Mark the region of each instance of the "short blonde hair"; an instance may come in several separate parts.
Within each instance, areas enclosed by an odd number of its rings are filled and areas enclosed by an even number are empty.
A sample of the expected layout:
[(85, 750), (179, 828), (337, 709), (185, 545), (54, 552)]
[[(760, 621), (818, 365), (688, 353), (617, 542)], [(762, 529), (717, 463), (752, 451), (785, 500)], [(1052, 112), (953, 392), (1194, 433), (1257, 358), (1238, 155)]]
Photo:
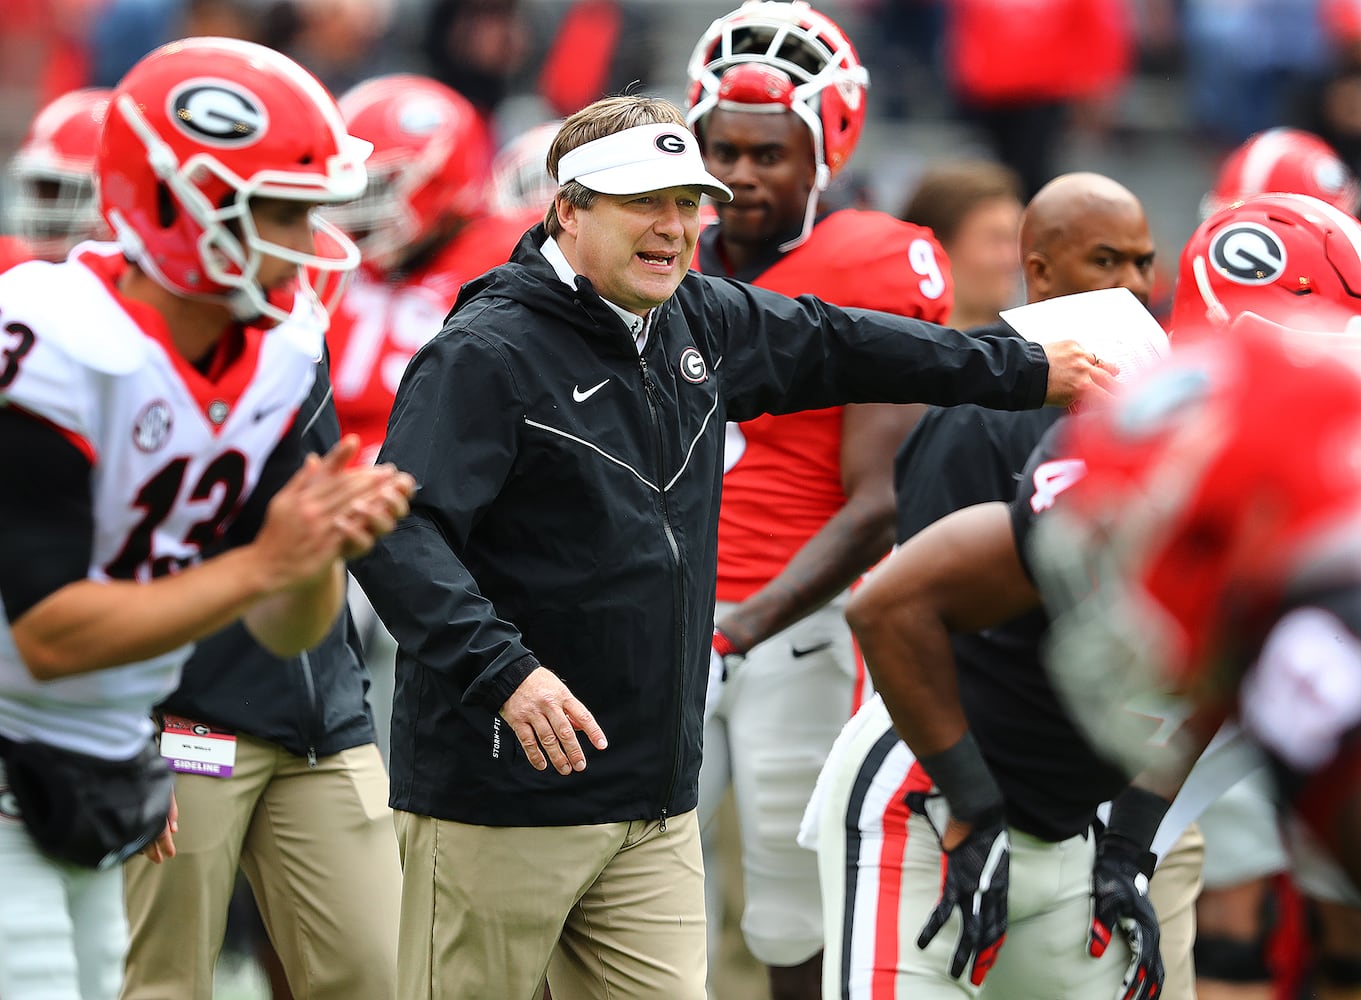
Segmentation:
[[(624, 95), (604, 98), (573, 114), (560, 127), (548, 151), (546, 163), (550, 176), (557, 178), (559, 162), (566, 153), (584, 144), (627, 129), (650, 124), (674, 124), (688, 129), (683, 112), (672, 102), (659, 98), (634, 95)], [(563, 231), (557, 212), (557, 199), (561, 198), (580, 209), (590, 208), (597, 196), (596, 192), (573, 180), (561, 186), (547, 210), (544, 222), (548, 235), (556, 239)]]

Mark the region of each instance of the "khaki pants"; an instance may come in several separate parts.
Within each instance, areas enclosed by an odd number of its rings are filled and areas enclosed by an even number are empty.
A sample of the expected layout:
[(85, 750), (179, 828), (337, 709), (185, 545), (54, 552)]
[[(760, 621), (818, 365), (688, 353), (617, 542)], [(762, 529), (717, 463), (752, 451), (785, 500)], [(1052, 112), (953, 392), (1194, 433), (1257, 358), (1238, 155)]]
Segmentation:
[(126, 864), (126, 899), (132, 939), (122, 1000), (212, 1000), (214, 966), (222, 943), (228, 905), (239, 864), (252, 886), (267, 930), (283, 964), (296, 1000), (391, 1000), (395, 995), (397, 932), (401, 872), (387, 804), (388, 781), (377, 749), (372, 743), (319, 759), (315, 768), (270, 743), (240, 736), (233, 775), (224, 779), (182, 774), (175, 785), (180, 817), (175, 858), (156, 866), (139, 855)]
[(395, 818), (403, 863), (403, 886), (397, 995), (406, 1000), (538, 1000), (546, 973), (555, 1000), (704, 1000), (705, 965), (703, 878), (697, 818), (694, 811), (669, 819), (664, 833), (655, 820), (563, 827), (503, 828), (468, 825), (398, 811)]
[(1161, 951), (1166, 973), (1164, 988), (1159, 995), (1160, 1000), (1195, 1000), (1195, 973), (1192, 953), (1196, 933), (1195, 904), (1201, 890), (1204, 853), (1204, 838), (1198, 826), (1192, 823), (1172, 845), (1156, 870), (1149, 884), (1149, 898), (1158, 916), (1161, 936)]

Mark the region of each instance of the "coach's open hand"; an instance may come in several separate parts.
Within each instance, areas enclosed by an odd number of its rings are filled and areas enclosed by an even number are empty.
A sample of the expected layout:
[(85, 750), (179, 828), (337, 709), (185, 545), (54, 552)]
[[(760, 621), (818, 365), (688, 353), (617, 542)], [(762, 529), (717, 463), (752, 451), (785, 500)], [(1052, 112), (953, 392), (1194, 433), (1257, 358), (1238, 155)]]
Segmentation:
[(547, 668), (539, 667), (530, 673), (500, 709), (500, 715), (512, 726), (531, 764), (535, 769), (544, 770), (549, 761), (561, 775), (583, 770), (586, 766), (585, 756), (575, 734), (580, 729), (598, 750), (608, 747), (605, 735), (586, 706), (573, 696), (565, 684)]

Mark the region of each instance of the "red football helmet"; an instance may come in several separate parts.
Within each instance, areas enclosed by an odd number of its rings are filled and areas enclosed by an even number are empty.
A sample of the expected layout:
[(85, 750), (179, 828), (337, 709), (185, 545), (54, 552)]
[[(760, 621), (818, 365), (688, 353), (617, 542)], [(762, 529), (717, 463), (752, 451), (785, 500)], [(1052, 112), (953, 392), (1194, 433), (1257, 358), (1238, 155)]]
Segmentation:
[(95, 158), (112, 91), (97, 87), (68, 92), (41, 109), (32, 121), (23, 142), (9, 164), (11, 185), (7, 202), (7, 229), (25, 240), (36, 257), (61, 261), (78, 242), (104, 234), (95, 191)]
[(865, 97), (870, 78), (850, 41), (833, 21), (804, 2), (774, 2), (770, 0), (748, 0), (741, 7), (714, 21), (693, 50), (688, 64), (687, 121), (700, 133), (703, 119), (715, 106), (743, 110), (785, 107), (799, 116), (811, 130), (818, 172), (816, 190), (825, 190), (832, 177), (847, 164), (860, 136), (866, 112)]
[(1124, 390), (1110, 407), (1083, 412), (1069, 424), (1063, 453), (1086, 471), (1036, 524), (1031, 559), (1052, 613), (1050, 664), (1057, 687), (1072, 704), (1074, 717), (1133, 771), (1149, 763), (1149, 716), (1168, 714), (1137, 709), (1171, 695), (1224, 710), (1231, 708), (1239, 679), (1288, 591), (1356, 563), (1361, 522), (1361, 374), (1314, 341), (1313, 331), (1288, 330), (1246, 313), (1220, 335), (1183, 348)]
[(493, 212), (504, 215), (515, 215), (527, 210), (545, 211), (554, 199), (558, 186), (547, 168), (547, 153), (562, 123), (554, 120), (530, 128), (507, 143), (496, 155), (492, 163), (490, 179), (490, 202)]
[[(263, 255), (296, 263), (303, 291), (312, 292), (304, 270), (351, 270), (360, 260), (356, 246), (338, 230), (332, 231), (328, 254), (305, 253), (261, 239), (255, 228), (249, 201), (257, 197), (324, 203), (347, 201), (363, 193), (368, 144), (349, 135), (334, 100), (317, 80), (287, 56), (258, 44), (225, 38), (189, 38), (164, 45), (137, 62), (114, 91), (97, 157), (101, 209), (126, 255), (168, 290), (180, 295), (220, 299), (243, 321), (286, 319), (290, 310), (274, 302), (256, 279)], [(314, 216), (316, 228), (329, 225)]]
[(369, 185), (362, 199), (330, 213), (330, 218), (357, 239), (366, 263), (383, 272), (394, 268), (454, 220), (482, 215), (491, 159), (491, 145), (486, 126), (472, 105), (457, 92), (433, 79), (411, 74), (393, 74), (362, 82), (342, 95), (338, 102), (350, 132), (373, 143), (375, 150), (369, 162)]
[(1312, 133), (1292, 128), (1278, 127), (1256, 133), (1231, 153), (1222, 166), (1213, 189), (1202, 202), (1202, 218), (1253, 195), (1276, 192), (1312, 195), (1353, 216), (1361, 205), (1361, 188), (1352, 172), (1325, 141)]
[(1343, 329), (1351, 318), (1361, 314), (1361, 222), (1331, 205), (1306, 195), (1270, 194), (1251, 197), (1213, 215), (1199, 226), (1182, 251), (1170, 325), (1179, 341), (1225, 325), (1242, 312), (1250, 312), (1284, 326), (1310, 330), (1334, 331)]

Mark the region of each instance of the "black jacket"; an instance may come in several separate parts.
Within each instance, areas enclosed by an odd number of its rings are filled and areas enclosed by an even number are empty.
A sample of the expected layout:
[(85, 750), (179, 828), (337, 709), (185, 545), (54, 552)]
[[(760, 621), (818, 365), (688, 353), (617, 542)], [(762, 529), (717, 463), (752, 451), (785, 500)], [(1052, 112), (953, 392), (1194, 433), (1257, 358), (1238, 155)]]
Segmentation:
[[(1011, 335), (982, 340), (899, 316), (834, 308), (810, 297), (795, 300), (744, 284), (692, 273), (655, 313), (641, 359), (625, 326), (583, 279), (568, 288), (538, 250), (546, 235), (541, 226), (527, 234), (508, 263), (465, 286), (443, 330), (415, 356), (401, 382), (381, 457), (415, 474), (420, 486), (409, 518), (354, 570), (400, 646), (391, 756), (392, 806), (411, 812), (484, 825), (574, 825), (666, 817), (695, 806), (716, 574), (716, 541), (725, 421), (860, 401), (981, 402), (1010, 409), (1040, 406), (1048, 377), (1042, 350)], [(533, 770), (497, 710), (539, 662), (556, 672), (597, 718), (611, 744), (605, 752), (586, 747), (588, 768), (568, 776)]]
[[(300, 656), (282, 661), (260, 646), (239, 622), (199, 642), (184, 668), (180, 687), (159, 707), (164, 711), (227, 728), (277, 744), (296, 756), (325, 756), (374, 741), (373, 719), (366, 697), (369, 681), (349, 614), (345, 609), (320, 645)], [(323, 454), (340, 439), (339, 428), (332, 399), (328, 367), (320, 363), (311, 393), (299, 411), (295, 428), (299, 445), (288, 462), (270, 461), (278, 482), (262, 483), (230, 532), (253, 536), (266, 504), (309, 450)]]

